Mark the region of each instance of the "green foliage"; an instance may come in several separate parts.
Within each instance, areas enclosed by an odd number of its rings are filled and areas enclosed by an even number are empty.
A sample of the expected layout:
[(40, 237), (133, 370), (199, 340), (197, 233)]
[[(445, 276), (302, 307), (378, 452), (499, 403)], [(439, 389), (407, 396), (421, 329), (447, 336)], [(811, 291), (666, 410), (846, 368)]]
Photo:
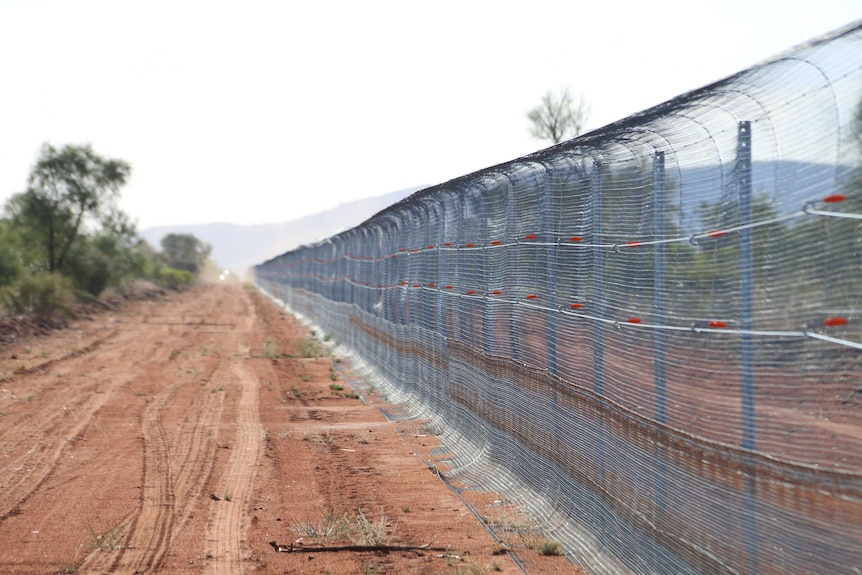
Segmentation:
[(263, 356), (269, 359), (277, 358), (281, 356), (280, 352), (278, 350), (278, 343), (270, 339), (267, 339), (262, 347)]
[(547, 556), (558, 556), (563, 554), (562, 546), (559, 541), (547, 540), (541, 541), (537, 547), (537, 551), (542, 555)]
[(59, 149), (45, 143), (30, 173), (27, 190), (12, 197), (5, 207), (11, 216), (12, 225), (28, 240), (25, 244), (34, 246), (33, 257), (43, 267), (53, 271), (61, 268), (88, 221), (110, 219), (112, 215), (119, 213), (116, 207), (120, 187), (125, 184), (132, 169), (125, 161), (101, 158), (88, 146), (67, 145)]
[(133, 227), (119, 230), (107, 226), (94, 236), (80, 235), (69, 252), (63, 264), (58, 270), (71, 277), (77, 289), (97, 297), (109, 286), (118, 287), (144, 276), (146, 258), (137, 248), (136, 237)]
[(0, 219), (0, 287), (8, 285), (14, 281), (22, 272), (23, 266), (20, 254), (20, 249), (17, 245), (17, 240), (15, 236), (9, 228), (8, 223)]
[(4, 217), (0, 219), (0, 309), (19, 314), (29, 314), (50, 319), (71, 314), (75, 291), (97, 297), (108, 287), (122, 288), (141, 278), (147, 278), (164, 287), (178, 289), (191, 284), (210, 254), (211, 248), (192, 235), (172, 234), (162, 241), (167, 253), (159, 253), (138, 237), (135, 223), (117, 207), (120, 189), (126, 182), (131, 172), (130, 166), (124, 161), (100, 157), (87, 145), (66, 145), (60, 149), (45, 143), (29, 175), (27, 191), (13, 195), (4, 206)]
[(121, 212), (115, 211), (103, 218), (101, 231), (92, 238), (92, 245), (102, 254), (106, 257), (109, 264), (109, 285), (120, 286), (144, 276), (144, 267), (147, 257), (142, 247), (147, 242), (138, 238), (135, 224), (130, 221), (128, 216)]
[(303, 358), (318, 358), (326, 356), (327, 352), (312, 335), (305, 338), (298, 344), (299, 350), (299, 356)]
[(145, 259), (142, 267), (143, 271), (142, 275), (157, 284), (165, 288), (177, 290), (191, 284), (195, 279), (193, 275), (186, 270), (180, 270), (165, 265), (159, 258), (154, 259)]
[(41, 319), (52, 320), (64, 318), (71, 316), (74, 302), (74, 289), (71, 279), (56, 273), (42, 271), (31, 274), (25, 274), (17, 279), (10, 285), (0, 289), (0, 303), (7, 311), (17, 314), (26, 314), (33, 315)]
[[(108, 286), (117, 286), (143, 274), (145, 258), (133, 250), (137, 237), (135, 226), (128, 216), (117, 209), (120, 187), (125, 184), (131, 170), (127, 162), (100, 157), (87, 145), (66, 145), (60, 149), (45, 143), (29, 175), (27, 190), (12, 197), (4, 206), (8, 219), (0, 221), (0, 286), (12, 284), (20, 276), (44, 271), (59, 272), (71, 279), (71, 283), (78, 291), (97, 296)], [(7, 298), (14, 302), (11, 306), (22, 310), (30, 305), (27, 294), (41, 292), (47, 283), (35, 276), (10, 290)]]
[(158, 284), (171, 289), (177, 290), (192, 283), (195, 277), (187, 270), (180, 270), (164, 266), (159, 268), (157, 277), (155, 278)]
[(62, 267), (59, 271), (71, 278), (76, 289), (87, 293), (97, 298), (109, 284), (111, 279), (111, 262), (109, 257), (99, 250), (95, 244), (86, 238), (79, 238), (74, 247), (69, 253)]
[(161, 240), (162, 256), (166, 264), (175, 269), (184, 270), (197, 275), (211, 253), (211, 247), (193, 235), (172, 233), (167, 235)]

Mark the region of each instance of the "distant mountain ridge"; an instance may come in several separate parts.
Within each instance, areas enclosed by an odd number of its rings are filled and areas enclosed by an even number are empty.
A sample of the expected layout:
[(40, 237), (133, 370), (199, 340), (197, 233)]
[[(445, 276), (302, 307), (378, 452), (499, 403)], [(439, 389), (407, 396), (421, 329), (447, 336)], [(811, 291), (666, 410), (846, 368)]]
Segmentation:
[(249, 225), (225, 223), (197, 224), (151, 227), (140, 231), (141, 237), (158, 249), (162, 238), (171, 233), (192, 234), (213, 247), (211, 258), (224, 268), (243, 276), (250, 267), (297, 247), (324, 239), (337, 233), (357, 226), (378, 212), (403, 199), (426, 186), (419, 186), (347, 203), (309, 216), (286, 222)]

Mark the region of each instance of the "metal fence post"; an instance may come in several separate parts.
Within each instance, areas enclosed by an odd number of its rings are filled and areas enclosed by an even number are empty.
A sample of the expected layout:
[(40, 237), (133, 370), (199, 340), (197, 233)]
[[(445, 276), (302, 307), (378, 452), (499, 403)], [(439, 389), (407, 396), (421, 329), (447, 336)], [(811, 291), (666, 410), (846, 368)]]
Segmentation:
[[(654, 370), (655, 418), (658, 423), (665, 424), (667, 419), (666, 414), (666, 333), (660, 329), (654, 332)], [(654, 204), (654, 229), (653, 240), (658, 241), (665, 239), (665, 152), (659, 151), (655, 153), (653, 168)], [(665, 279), (666, 251), (664, 243), (657, 243), (654, 247), (654, 287), (653, 305), (654, 323), (664, 325), (666, 318)], [(666, 452), (664, 443), (659, 442), (657, 446), (656, 473), (656, 519), (660, 524), (664, 523), (667, 504)]]
[[(593, 166), (590, 184), (590, 208), (592, 219), (590, 223), (590, 239), (592, 259), (592, 300), (591, 305), (594, 309), (594, 315), (601, 320), (606, 319), (604, 287), (604, 248), (597, 246), (603, 240), (602, 165), (597, 159)], [(604, 402), (604, 338), (605, 322), (593, 320), (592, 324), (593, 330), (593, 390), (598, 397), (597, 413), (594, 420), (595, 430), (595, 478), (596, 485), (604, 485), (607, 447), (606, 406)], [(602, 511), (599, 505), (594, 503), (590, 511), (593, 517), (601, 517)]]
[[(448, 257), (441, 253), (440, 247), (445, 241), (440, 230), (443, 228), (442, 223), (438, 229), (437, 234), (432, 240), (435, 247), (434, 259), (436, 263), (434, 268), (438, 270), (439, 277), (438, 281), (445, 284), (446, 282), (451, 281)], [(438, 288), (437, 299), (437, 329), (439, 333), (444, 339), (448, 337), (447, 312), (450, 302), (442, 290)], [(446, 208), (441, 204), (437, 204), (437, 209), (441, 212)]]
[[(659, 423), (666, 424), (666, 365), (665, 332), (659, 329), (654, 332), (654, 351), (655, 413), (656, 419)], [(654, 189), (654, 240), (661, 241), (665, 236), (665, 201), (664, 197), (665, 179), (665, 153), (661, 151), (655, 153), (653, 169)], [(665, 274), (666, 252), (664, 243), (657, 243), (654, 247), (654, 323), (661, 325), (665, 323), (666, 308), (665, 295)]]
[[(547, 291), (550, 296), (549, 307), (556, 310), (558, 305), (557, 282), (557, 247), (556, 244), (544, 247), (545, 255), (544, 259), (545, 275), (547, 283)], [(556, 311), (546, 312), (546, 365), (550, 373), (556, 376), (558, 372), (557, 361), (557, 316)], [(559, 214), (559, 206), (555, 205), (554, 198), (551, 191), (546, 184), (542, 198), (541, 217), (541, 228), (544, 233), (554, 229), (554, 220)]]
[[(546, 281), (546, 292), (550, 298), (547, 306), (553, 310), (544, 312), (546, 346), (545, 361), (548, 372), (554, 376), (559, 374), (557, 362), (557, 313), (559, 296), (557, 291), (558, 251), (556, 243), (549, 243), (542, 249), (544, 253), (544, 269)], [(546, 170), (541, 206), (541, 233), (547, 234), (556, 228), (555, 221), (560, 215), (560, 204), (555, 199), (550, 176)], [(548, 420), (550, 435), (551, 448), (553, 453), (562, 453), (565, 447), (561, 448), (561, 435), (559, 429), (560, 412), (557, 386), (550, 386), (549, 392), (550, 398), (550, 412)], [(553, 480), (552, 497), (557, 502), (561, 492), (561, 486), (559, 480), (555, 474), (548, 479)]]
[[(490, 355), (496, 353), (496, 337), (494, 321), (496, 321), (496, 315), (491, 315), (491, 310), (496, 311), (494, 302), (486, 296), (490, 290), (495, 289), (500, 286), (491, 287), (490, 281), (491, 267), (489, 260), (493, 260), (489, 251), (483, 248), (478, 252), (480, 260), (479, 267), (485, 274), (477, 278), (483, 297), (476, 304), (479, 309), (478, 315), (482, 316), (482, 350)], [(482, 217), (477, 228), (477, 245), (484, 244), (489, 235), (490, 221), (493, 215), (491, 203), (489, 199), (489, 190), (485, 188), (482, 198)]]
[[(466, 214), (468, 197), (467, 194), (462, 194), (459, 199), (458, 204), (458, 216), (455, 240), (456, 249), (455, 256), (455, 276), (459, 282), (466, 283), (466, 277), (467, 273), (461, 246), (465, 243)], [(468, 336), (468, 317), (469, 309), (463, 295), (459, 295), (457, 302), (458, 308), (458, 314), (456, 318), (457, 326), (455, 332), (455, 337), (463, 342), (469, 341)]]
[[(742, 419), (743, 423), (742, 448), (755, 450), (755, 420), (753, 368), (753, 336), (747, 332), (753, 328), (753, 252), (752, 229), (744, 227), (740, 230), (739, 245), (739, 270), (740, 305), (739, 312), (742, 332), (740, 336), (741, 344), (742, 396)], [(750, 121), (739, 122), (736, 173), (739, 203), (739, 226), (746, 226), (752, 223), (753, 216), (752, 211), (751, 138)]]
[[(736, 179), (739, 208), (739, 225), (744, 227), (740, 230), (739, 243), (739, 281), (740, 297), (739, 312), (741, 333), (740, 342), (742, 424), (742, 449), (754, 450), (756, 425), (755, 415), (754, 374), (754, 343), (750, 331), (753, 327), (753, 232), (749, 226), (753, 221), (752, 198), (752, 167), (751, 126), (749, 121), (741, 121), (738, 126), (738, 133), (736, 167)], [(746, 465), (752, 472), (744, 476), (744, 504), (745, 558), (746, 574), (757, 574), (758, 556), (757, 506), (756, 479), (753, 475), (753, 465)]]
[[(603, 279), (604, 255), (603, 249), (595, 246), (601, 240), (603, 223), (602, 197), (601, 162), (595, 161), (593, 168), (590, 190), (592, 219), (591, 224), (592, 263), (593, 305), (597, 316), (604, 319), (605, 312)], [(604, 323), (599, 321), (593, 323), (593, 366), (594, 372), (593, 391), (602, 396), (604, 392)]]

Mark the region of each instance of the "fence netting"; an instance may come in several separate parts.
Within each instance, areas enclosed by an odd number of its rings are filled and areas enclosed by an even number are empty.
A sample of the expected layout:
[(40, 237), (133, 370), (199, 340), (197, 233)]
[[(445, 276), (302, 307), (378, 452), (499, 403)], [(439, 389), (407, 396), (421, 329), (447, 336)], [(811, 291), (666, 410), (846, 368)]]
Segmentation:
[(255, 268), (257, 285), (321, 327), (362, 360), (414, 414), (435, 422), (452, 453), (450, 476), (490, 489), (520, 489), (573, 560), (596, 573), (859, 574), (862, 567), (862, 23), (856, 23), (714, 84), (559, 145), (421, 191), (379, 213), (357, 227), (263, 263)]

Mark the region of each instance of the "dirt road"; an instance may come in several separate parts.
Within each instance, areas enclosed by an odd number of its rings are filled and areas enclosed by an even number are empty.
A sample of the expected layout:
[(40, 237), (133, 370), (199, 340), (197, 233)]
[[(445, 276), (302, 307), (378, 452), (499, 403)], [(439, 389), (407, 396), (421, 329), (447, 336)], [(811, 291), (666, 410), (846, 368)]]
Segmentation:
[[(384, 574), (581, 573), (562, 558), (538, 554), (540, 538), (525, 519), (498, 494), (465, 493), (482, 522), (429, 468), (435, 441), (423, 431), (421, 422), (390, 422), (379, 411), (380, 397), (358, 398), (333, 368), (335, 359), (301, 326), (251, 287), (233, 284), (203, 287), (77, 321), (68, 330), (0, 347), (0, 542), (0, 572), (7, 574), (83, 573), (239, 573)], [(504, 545), (492, 538), (484, 524), (496, 525)]]

